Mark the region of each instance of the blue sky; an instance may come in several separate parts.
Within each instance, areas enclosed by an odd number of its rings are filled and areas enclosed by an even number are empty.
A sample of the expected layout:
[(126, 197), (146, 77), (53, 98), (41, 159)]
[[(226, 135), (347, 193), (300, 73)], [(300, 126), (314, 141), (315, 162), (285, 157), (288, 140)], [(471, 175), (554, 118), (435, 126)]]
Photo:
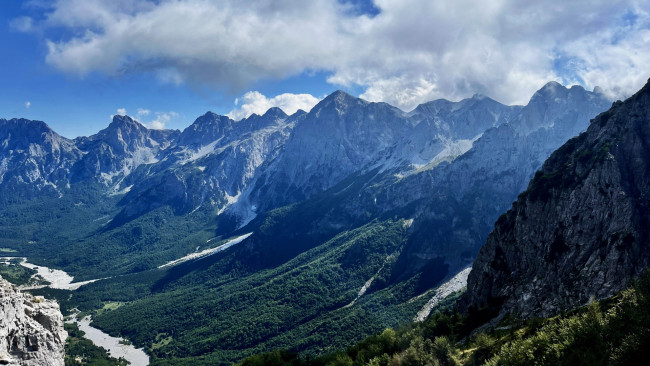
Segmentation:
[(650, 1), (636, 1), (549, 1), (538, 4), (509, 1), (460, 0), (452, 2), (432, 2), (428, 0), (321, 0), (305, 1), (161, 0), (60, 0), (52, 1), (1, 1), (0, 5), (0, 41), (4, 49), (0, 61), (0, 118), (20, 117), (43, 120), (65, 137), (93, 134), (106, 126), (113, 114), (126, 112), (152, 128), (184, 128), (207, 110), (240, 118), (276, 105), (290, 112), (298, 108), (307, 109), (328, 93), (340, 88), (370, 101), (385, 101), (408, 111), (420, 103), (439, 98), (457, 100), (479, 92), (508, 104), (524, 104), (534, 91), (550, 80), (592, 88), (598, 84), (613, 98), (623, 98), (641, 87), (650, 76)]
[[(62, 73), (45, 61), (48, 51), (43, 38), (48, 37), (65, 37), (67, 32), (55, 29), (43, 35), (17, 31), (10, 26), (12, 21), (21, 16), (42, 16), (39, 11), (18, 1), (3, 1), (0, 7), (0, 42), (3, 46), (3, 54), (0, 58), (0, 79), (4, 85), (0, 90), (0, 118), (23, 118), (43, 120), (61, 135), (70, 138), (94, 134), (109, 124), (111, 115), (117, 114), (117, 109), (124, 108), (129, 115), (135, 116), (138, 109), (150, 110), (149, 114), (140, 118), (144, 122), (155, 120), (158, 113), (174, 113), (165, 128), (183, 129), (193, 122), (195, 118), (209, 110), (225, 115), (235, 107), (234, 101), (239, 95), (204, 86), (178, 85), (160, 82), (152, 73), (138, 73), (116, 76), (96, 72), (81, 76)], [(282, 80), (260, 80), (250, 85), (251, 90), (256, 90), (269, 95), (288, 93), (309, 93), (320, 96), (330, 93), (336, 88), (326, 82), (324, 75), (317, 73), (307, 73)], [(350, 92), (355, 92), (354, 88), (346, 88)]]

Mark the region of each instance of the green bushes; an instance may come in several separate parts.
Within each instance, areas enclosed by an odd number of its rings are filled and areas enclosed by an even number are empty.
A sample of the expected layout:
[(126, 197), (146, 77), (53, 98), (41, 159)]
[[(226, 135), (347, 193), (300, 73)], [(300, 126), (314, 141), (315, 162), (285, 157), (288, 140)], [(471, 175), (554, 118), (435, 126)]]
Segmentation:
[(648, 361), (650, 345), (650, 315), (648, 311), (650, 304), (650, 275), (646, 272), (630, 289), (623, 291), (611, 300), (599, 303), (593, 302), (573, 315), (548, 319), (545, 325), (529, 337), (514, 340), (502, 346), (495, 356), (485, 364), (492, 366), (503, 365), (621, 365), (643, 364)]
[(8, 261), (8, 264), (0, 263), (0, 276), (9, 282), (18, 285), (24, 285), (28, 283), (30, 279), (37, 271), (20, 265), (21, 258), (16, 258)]
[[(425, 322), (396, 329), (388, 329), (364, 340), (345, 351), (312, 359), (296, 357), (281, 365), (307, 365), (314, 366), (347, 365), (391, 366), (458, 365), (518, 366), (529, 365), (637, 365), (646, 364), (650, 357), (650, 274), (646, 273), (628, 289), (609, 299), (592, 303), (567, 314), (548, 319), (534, 318), (524, 322), (511, 317), (505, 317), (497, 328), (487, 333), (481, 333), (468, 337), (477, 323), (475, 319), (454, 313), (436, 312)], [(249, 365), (248, 359), (242, 364)]]

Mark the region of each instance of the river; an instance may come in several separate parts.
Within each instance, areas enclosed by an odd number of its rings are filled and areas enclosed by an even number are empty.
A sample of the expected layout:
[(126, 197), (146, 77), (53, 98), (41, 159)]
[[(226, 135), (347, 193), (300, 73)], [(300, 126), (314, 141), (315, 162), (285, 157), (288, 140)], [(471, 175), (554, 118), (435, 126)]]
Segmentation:
[[(75, 316), (69, 322), (76, 322), (80, 330), (85, 331), (85, 338), (89, 339), (96, 345), (105, 348), (111, 356), (117, 358), (121, 357), (129, 361), (132, 366), (145, 366), (149, 364), (149, 356), (142, 349), (138, 349), (133, 346), (119, 343), (124, 339), (112, 337), (98, 329), (90, 326), (91, 318), (88, 316), (80, 320)], [(27, 258), (22, 258), (20, 265), (37, 271), (37, 274), (51, 284), (45, 285), (35, 285), (21, 286), (20, 290), (27, 290), (48, 287), (56, 289), (75, 290), (84, 285), (90, 283), (97, 281), (98, 279), (80, 282), (73, 282), (74, 277), (62, 270), (54, 269), (37, 265), (27, 262)], [(0, 257), (6, 264), (14, 257)]]
[[(80, 330), (85, 331), (85, 338), (89, 339), (96, 345), (105, 348), (109, 353), (113, 357), (126, 359), (132, 366), (145, 366), (149, 364), (149, 357), (142, 349), (138, 349), (133, 346), (120, 343), (124, 339), (112, 337), (98, 329), (90, 326), (91, 320), (89, 315), (80, 320), (75, 316), (69, 321), (76, 322)], [(37, 274), (51, 284), (45, 285), (34, 285), (22, 286), (21, 289), (26, 290), (47, 287), (56, 289), (75, 290), (84, 285), (101, 279), (97, 279), (80, 282), (73, 282), (74, 278), (64, 271), (37, 265), (27, 262), (27, 258), (22, 258), (20, 265), (37, 271)], [(160, 268), (170, 267), (187, 261), (209, 256), (227, 249), (241, 242), (250, 236), (253, 233), (248, 233), (229, 240), (225, 243), (217, 247), (194, 253), (189, 254), (183, 257), (169, 262), (159, 267)], [(0, 257), (7, 264), (12, 257)]]

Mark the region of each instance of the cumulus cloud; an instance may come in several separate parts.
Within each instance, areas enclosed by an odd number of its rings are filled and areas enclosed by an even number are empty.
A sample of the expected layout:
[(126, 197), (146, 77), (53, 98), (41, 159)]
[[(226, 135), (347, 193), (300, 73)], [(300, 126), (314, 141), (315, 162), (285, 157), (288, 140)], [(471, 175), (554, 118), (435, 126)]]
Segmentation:
[(118, 108), (116, 112), (117, 115), (123, 116), (127, 115), (127, 110), (124, 108)]
[[(167, 124), (174, 118), (178, 117), (178, 113), (172, 111), (167, 112), (155, 112), (155, 119), (148, 122), (141, 122), (146, 127), (152, 129), (165, 129)], [(151, 111), (144, 109), (138, 109), (138, 116), (146, 116), (152, 113)]]
[[(649, 0), (606, 1), (602, 0), (551, 0), (542, 2), (465, 0), (449, 1), (412, 0), (374, 0), (378, 15), (362, 15), (343, 0), (285, 0), (279, 1), (191, 0), (159, 1), (137, 0), (56, 0), (39, 26), (70, 30), (67, 36), (47, 41), (47, 62), (64, 72), (82, 75), (97, 71), (112, 75), (145, 72), (156, 74), (162, 82), (226, 88), (235, 94), (243, 93), (254, 81), (278, 79), (313, 71), (325, 72), (331, 84), (362, 86), (364, 99), (389, 102), (407, 110), (422, 102), (441, 97), (456, 99), (480, 92), (506, 103), (525, 103), (531, 94), (549, 80), (581, 84), (589, 88), (599, 84), (613, 97), (625, 97), (640, 87), (650, 74)], [(14, 28), (21, 28), (17, 19)]]
[(25, 104), (25, 108), (29, 109), (31, 107), (31, 103), (30, 101), (26, 101)]
[(257, 91), (251, 91), (244, 94), (240, 99), (236, 99), (235, 104), (238, 106), (226, 115), (233, 119), (238, 120), (248, 117), (254, 113), (260, 115), (264, 114), (267, 110), (273, 107), (277, 107), (283, 110), (286, 114), (290, 115), (300, 110), (308, 111), (321, 100), (309, 94), (295, 94), (287, 93), (269, 98)]

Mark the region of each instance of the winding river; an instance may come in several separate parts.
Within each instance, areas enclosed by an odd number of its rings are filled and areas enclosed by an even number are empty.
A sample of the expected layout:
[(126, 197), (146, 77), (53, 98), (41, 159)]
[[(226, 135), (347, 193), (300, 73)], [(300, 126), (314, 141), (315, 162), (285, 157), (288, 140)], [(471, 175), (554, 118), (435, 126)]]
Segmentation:
[[(80, 282), (73, 282), (74, 277), (62, 270), (48, 268), (48, 267), (37, 265), (27, 262), (27, 258), (23, 257), (20, 263), (21, 266), (35, 270), (38, 276), (42, 277), (46, 281), (50, 284), (21, 286), (20, 289), (25, 290), (49, 287), (54, 289), (75, 290), (82, 286), (99, 280), (100, 279), (96, 279)], [(0, 259), (7, 263), (12, 259), (16, 259), (13, 257), (2, 257)]]
[[(113, 357), (126, 359), (132, 366), (145, 366), (149, 364), (149, 356), (141, 349), (136, 348), (132, 345), (123, 344), (124, 339), (113, 337), (90, 325), (91, 321), (90, 315), (78, 320), (75, 316), (68, 321), (77, 323), (79, 329), (85, 332), (85, 338), (89, 339), (96, 345), (105, 348), (109, 353)], [(50, 284), (34, 284), (19, 287), (24, 290), (34, 289), (48, 287), (56, 289), (75, 290), (84, 285), (97, 281), (102, 279), (97, 279), (80, 282), (73, 282), (74, 277), (62, 270), (54, 269), (29, 263), (26, 258), (22, 258), (20, 264), (25, 267), (35, 270), (39, 276)], [(248, 233), (229, 240), (225, 243), (217, 247), (194, 253), (189, 254), (183, 257), (169, 262), (159, 267), (160, 268), (170, 267), (187, 261), (202, 258), (225, 250), (241, 242), (250, 236), (253, 233)], [(11, 259), (15, 259), (15, 257), (0, 257), (1, 260), (8, 264)]]
[[(85, 332), (85, 338), (89, 339), (96, 345), (105, 348), (109, 353), (113, 357), (126, 359), (132, 366), (145, 366), (149, 364), (149, 356), (141, 349), (137, 349), (133, 345), (121, 344), (124, 340), (120, 338), (112, 337), (98, 329), (91, 326), (91, 318), (88, 316), (80, 320), (75, 317), (71, 318), (69, 322), (74, 322), (78, 324), (79, 329)], [(37, 271), (37, 274), (51, 284), (43, 285), (29, 285), (20, 287), (21, 290), (27, 290), (48, 287), (56, 289), (75, 290), (82, 286), (100, 280), (98, 279), (80, 282), (73, 282), (74, 278), (64, 271), (37, 265), (27, 262), (27, 258), (22, 258), (20, 265)], [(0, 257), (1, 260), (7, 263), (15, 257)]]

